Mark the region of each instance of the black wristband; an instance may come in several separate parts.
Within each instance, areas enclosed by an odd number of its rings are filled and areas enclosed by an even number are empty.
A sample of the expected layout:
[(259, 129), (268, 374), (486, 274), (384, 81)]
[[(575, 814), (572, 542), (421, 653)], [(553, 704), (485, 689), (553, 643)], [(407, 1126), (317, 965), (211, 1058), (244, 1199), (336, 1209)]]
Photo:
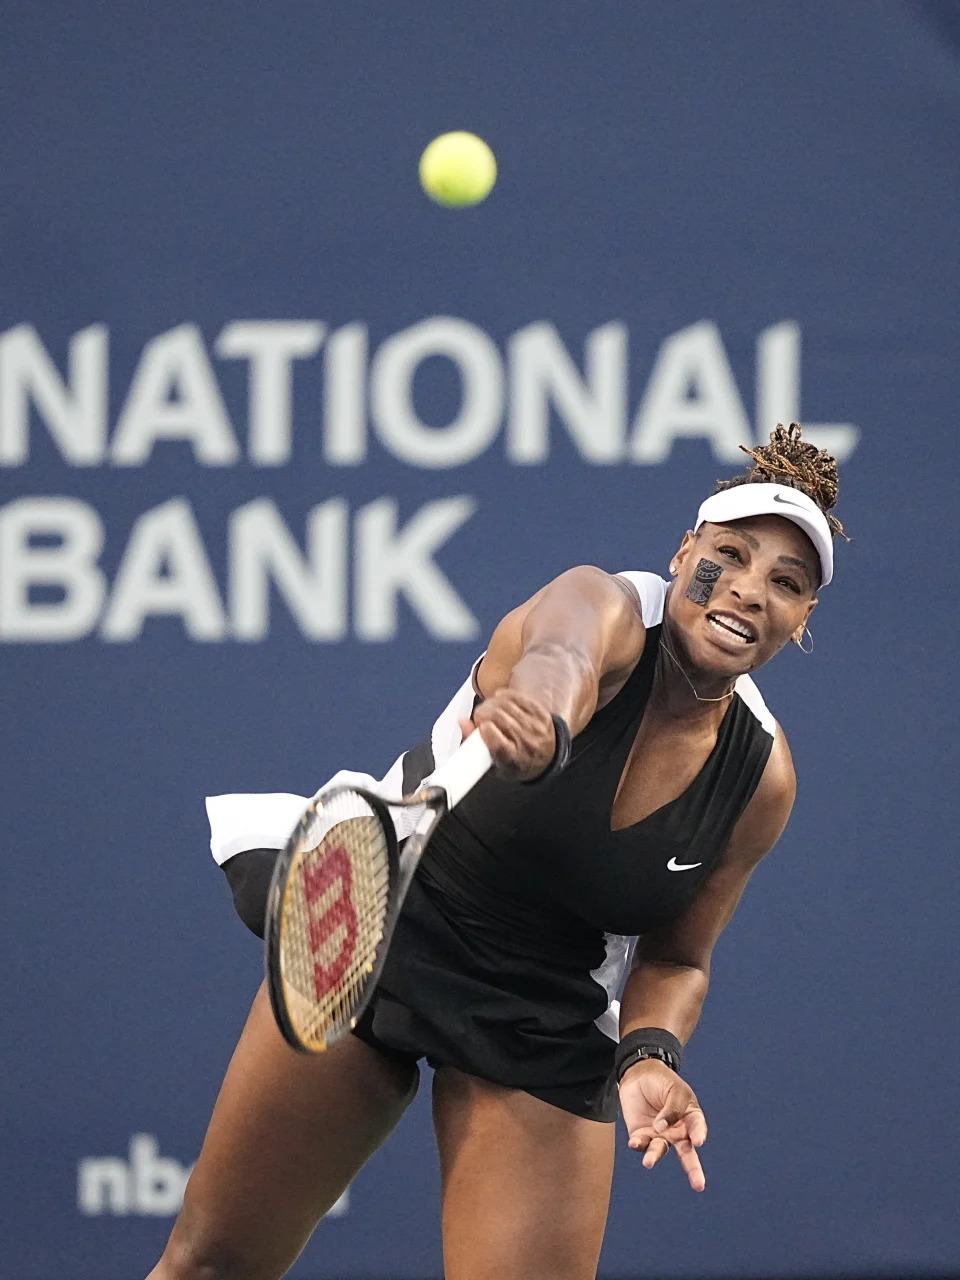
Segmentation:
[(555, 776), (564, 770), (569, 761), (571, 753), (571, 736), (569, 728), (565, 720), (554, 713), (552, 719), (555, 731), (555, 749), (553, 757), (546, 769), (534, 779), (528, 780), (528, 784), (539, 783)]
[(615, 1052), (615, 1071), (618, 1085), (626, 1071), (640, 1061), (649, 1058), (655, 1058), (663, 1062), (673, 1071), (679, 1072), (683, 1057), (682, 1045), (675, 1035), (664, 1028), (641, 1028), (628, 1033), (620, 1041)]

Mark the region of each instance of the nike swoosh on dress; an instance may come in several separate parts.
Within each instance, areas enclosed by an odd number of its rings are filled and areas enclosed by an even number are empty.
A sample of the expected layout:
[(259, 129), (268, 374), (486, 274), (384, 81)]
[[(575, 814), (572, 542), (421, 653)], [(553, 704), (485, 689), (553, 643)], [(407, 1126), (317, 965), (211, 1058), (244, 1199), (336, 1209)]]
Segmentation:
[(675, 857), (671, 857), (667, 864), (667, 869), (671, 871), (683, 871), (693, 869), (703, 864), (699, 862), (692, 864), (681, 864), (677, 863)]

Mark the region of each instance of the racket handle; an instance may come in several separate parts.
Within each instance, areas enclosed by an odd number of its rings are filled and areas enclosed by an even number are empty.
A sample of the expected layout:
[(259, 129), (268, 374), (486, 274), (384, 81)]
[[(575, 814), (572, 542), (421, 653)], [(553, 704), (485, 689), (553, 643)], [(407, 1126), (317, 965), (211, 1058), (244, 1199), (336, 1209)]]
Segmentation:
[(492, 757), (477, 728), (460, 746), (446, 763), (437, 768), (428, 780), (429, 784), (441, 787), (446, 792), (448, 805), (452, 809), (492, 767)]

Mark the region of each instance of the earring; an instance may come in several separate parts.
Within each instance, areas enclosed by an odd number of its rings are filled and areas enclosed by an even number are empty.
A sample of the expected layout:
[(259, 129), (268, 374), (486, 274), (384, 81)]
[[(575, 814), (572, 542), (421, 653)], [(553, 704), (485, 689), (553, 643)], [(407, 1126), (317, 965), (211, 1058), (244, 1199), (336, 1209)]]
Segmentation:
[[(808, 627), (804, 624), (801, 635), (799, 638), (795, 634), (792, 638), (793, 643), (805, 654), (809, 655), (813, 652), (814, 646), (813, 637)], [(809, 647), (805, 648), (803, 642), (804, 635), (809, 639)]]
[(669, 567), (669, 571), (671, 575), (675, 577), (677, 574), (678, 570), (676, 565), (672, 563)]

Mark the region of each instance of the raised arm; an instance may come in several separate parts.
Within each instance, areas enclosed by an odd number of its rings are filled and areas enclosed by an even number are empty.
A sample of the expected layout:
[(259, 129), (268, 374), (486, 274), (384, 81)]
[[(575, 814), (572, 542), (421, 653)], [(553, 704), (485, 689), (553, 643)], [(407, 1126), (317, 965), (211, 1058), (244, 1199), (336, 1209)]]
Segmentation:
[[(620, 1038), (640, 1028), (665, 1028), (684, 1044), (696, 1026), (708, 987), (712, 950), (719, 936), (732, 917), (751, 873), (782, 833), (792, 808), (797, 784), (787, 743), (779, 730), (758, 788), (737, 824), (721, 860), (688, 909), (669, 926), (638, 941), (632, 970), (623, 992), (620, 1017)], [(632, 1147), (646, 1151), (643, 1164), (651, 1169), (671, 1145), (675, 1147), (693, 1188), (703, 1190), (704, 1178), (696, 1150), (706, 1138), (706, 1124), (692, 1089), (675, 1073), (657, 1059), (645, 1059), (626, 1070), (620, 1084), (621, 1107)]]
[(610, 699), (622, 686), (642, 653), (645, 634), (638, 599), (628, 583), (593, 566), (581, 566), (565, 572), (504, 618), (496, 628), (477, 674), (477, 687), (484, 700), (473, 715), (500, 771), (521, 780), (535, 777), (549, 765), (555, 748), (553, 713), (563, 718), (574, 735), (585, 726), (599, 706)]

